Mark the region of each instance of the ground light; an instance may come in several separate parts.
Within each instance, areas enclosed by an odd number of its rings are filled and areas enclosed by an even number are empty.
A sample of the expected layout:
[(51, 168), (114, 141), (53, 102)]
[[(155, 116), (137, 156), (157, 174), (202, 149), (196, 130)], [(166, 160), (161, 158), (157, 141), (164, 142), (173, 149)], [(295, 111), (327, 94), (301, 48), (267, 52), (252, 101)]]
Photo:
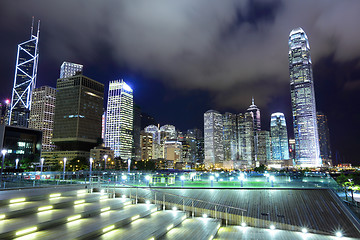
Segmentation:
[(150, 201), (148, 200), (145, 201), (146, 204), (150, 204)]
[(308, 231), (306, 228), (302, 228), (302, 233), (306, 234)]
[(336, 237), (342, 238), (341, 237), (343, 236), (341, 232), (339, 231), (336, 232)]
[(273, 230), (275, 230), (275, 226), (274, 225), (270, 225), (270, 229)]
[(124, 181), (128, 178), (127, 177), (126, 175), (122, 175), (121, 179), (122, 177), (122, 181), (123, 179)]
[(241, 225), (242, 227), (246, 227), (246, 223), (244, 222), (242, 222)]
[(204, 213), (202, 216), (203, 218), (207, 218), (208, 216), (208, 215)]
[(172, 209), (173, 211), (177, 211), (177, 207), (174, 206)]

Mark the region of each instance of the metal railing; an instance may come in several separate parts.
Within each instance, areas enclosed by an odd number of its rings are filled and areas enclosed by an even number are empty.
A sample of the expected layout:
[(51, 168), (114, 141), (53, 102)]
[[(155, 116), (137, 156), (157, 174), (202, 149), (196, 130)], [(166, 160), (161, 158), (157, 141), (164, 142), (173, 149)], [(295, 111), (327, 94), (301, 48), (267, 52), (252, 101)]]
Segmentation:
[(212, 202), (194, 198), (173, 193), (169, 193), (149, 187), (142, 187), (134, 186), (129, 184), (121, 183), (121, 187), (117, 186), (115, 182), (114, 183), (98, 178), (96, 182), (90, 180), (90, 188), (98, 187), (99, 188), (104, 187), (107, 193), (111, 194), (114, 198), (116, 194), (116, 189), (121, 189), (128, 192), (128, 197), (133, 200), (136, 205), (139, 201), (152, 203), (157, 205), (161, 205), (163, 210), (176, 208), (191, 214), (191, 217), (202, 216), (206, 214), (207, 216), (225, 220), (225, 225), (228, 226), (230, 219), (232, 224), (240, 224), (244, 222), (244, 214), (248, 210), (241, 208), (235, 207), (219, 203)]

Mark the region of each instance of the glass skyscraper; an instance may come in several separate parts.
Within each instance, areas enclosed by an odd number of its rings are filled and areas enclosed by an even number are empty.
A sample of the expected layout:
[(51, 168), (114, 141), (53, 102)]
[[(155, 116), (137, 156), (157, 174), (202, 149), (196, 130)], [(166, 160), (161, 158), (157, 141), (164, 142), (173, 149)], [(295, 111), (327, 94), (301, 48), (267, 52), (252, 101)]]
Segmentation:
[(223, 135), (224, 155), (224, 160), (228, 161), (231, 160), (236, 160), (237, 158), (237, 137), (236, 118), (236, 114), (231, 114), (233, 113), (226, 112), (223, 116)]
[(107, 106), (106, 122), (105, 145), (106, 147), (110, 147), (110, 149), (114, 150), (114, 157), (121, 157), (124, 161), (132, 157), (133, 139), (133, 91), (130, 86), (126, 84), (123, 80), (116, 80), (110, 82), (109, 86)]
[(290, 31), (288, 46), (289, 44), (289, 63), (290, 81), (293, 121), (296, 154), (295, 159), (297, 165), (310, 167), (321, 166), (321, 160), (319, 157), (319, 146), (317, 125), (314, 87), (312, 69), (312, 64), (310, 54), (310, 49), (308, 39), (306, 34), (301, 28), (297, 28)]
[(216, 167), (214, 168), (222, 167), (224, 159), (223, 136), (223, 123), (222, 116), (218, 111), (210, 110), (204, 113), (204, 138), (205, 160), (205, 167), (207, 168)]
[(323, 113), (321, 112), (317, 112), (317, 120), (318, 128), (319, 140), (320, 156), (322, 160), (323, 165), (332, 166), (332, 156), (330, 144), (330, 136), (329, 132), (327, 116)]
[(12, 91), (12, 96), (8, 124), (11, 125), (23, 127), (28, 127), (30, 111), (31, 109), (31, 102), (32, 92), (36, 85), (37, 71), (39, 53), (38, 49), (39, 33), (40, 22), (39, 20), (36, 36), (33, 32), (33, 28), (34, 22), (32, 23), (30, 39), (18, 45), (15, 73), (13, 90)]
[(289, 150), (288, 141), (287, 128), (284, 114), (282, 113), (276, 112), (278, 113), (274, 113), (271, 115), (270, 130), (271, 139), (272, 155), (272, 159), (275, 160), (282, 160), (289, 159)]

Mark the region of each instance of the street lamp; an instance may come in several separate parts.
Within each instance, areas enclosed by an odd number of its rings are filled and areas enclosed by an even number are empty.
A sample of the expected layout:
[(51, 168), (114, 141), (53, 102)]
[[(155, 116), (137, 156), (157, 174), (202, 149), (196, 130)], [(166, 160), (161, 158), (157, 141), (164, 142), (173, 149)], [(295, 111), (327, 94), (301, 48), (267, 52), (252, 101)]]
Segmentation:
[(19, 169), (18, 168), (19, 159), (17, 158), (15, 161), (16, 165), (15, 169)]
[(128, 160), (128, 173), (130, 173), (131, 159), (130, 157)]
[(185, 176), (182, 175), (180, 178), (181, 182), (181, 186), (184, 187), (184, 184)]
[(104, 160), (105, 162), (104, 167), (104, 171), (106, 171), (107, 163), (107, 161), (108, 155), (104, 155)]
[(245, 176), (244, 173), (240, 173), (240, 176), (238, 178), (241, 182), (241, 187), (243, 187), (243, 181), (245, 180)]
[(40, 159), (41, 165), (41, 175), (43, 171), (44, 158), (42, 158)]
[(93, 158), (91, 158), (89, 159), (90, 163), (90, 178), (92, 175), (92, 168)]
[(271, 182), (271, 187), (275, 187), (274, 186), (275, 177), (274, 176), (270, 176), (269, 179)]
[(8, 150), (4, 149), (1, 151), (2, 155), (2, 160), (1, 169), (0, 184), (0, 188), (2, 185), (2, 180), (3, 174), (4, 162), (5, 156), (7, 152), (7, 151)]
[(146, 175), (145, 178), (149, 185), (150, 185), (150, 181), (151, 177), (150, 175)]
[(63, 180), (65, 180), (65, 169), (67, 158), (64, 158), (63, 161), (63, 166), (64, 164), (63, 169)]
[(212, 188), (213, 186), (214, 176), (210, 176), (211, 186)]

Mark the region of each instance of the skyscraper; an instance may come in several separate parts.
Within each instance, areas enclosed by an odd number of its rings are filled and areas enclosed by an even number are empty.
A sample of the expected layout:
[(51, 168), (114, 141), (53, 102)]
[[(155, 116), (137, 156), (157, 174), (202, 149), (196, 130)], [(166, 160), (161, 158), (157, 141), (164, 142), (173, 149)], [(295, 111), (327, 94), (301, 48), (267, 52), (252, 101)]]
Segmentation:
[(83, 65), (69, 62), (63, 62), (60, 68), (60, 78), (65, 78), (74, 76), (78, 74), (82, 74), (83, 72)]
[(204, 137), (205, 159), (205, 167), (207, 168), (216, 167), (214, 168), (222, 167), (224, 159), (223, 136), (223, 125), (222, 116), (218, 111), (210, 110), (204, 113)]
[(53, 132), (54, 124), (55, 104), (56, 94), (56, 90), (48, 86), (43, 86), (39, 88), (35, 88), (32, 94), (32, 107), (30, 113), (29, 128), (41, 130), (43, 134), (42, 135), (42, 151), (50, 151), (54, 149), (54, 145), (52, 143)]
[(133, 115), (134, 117), (133, 108), (133, 91), (130, 86), (126, 84), (123, 80), (115, 80), (110, 82), (109, 86), (107, 106), (106, 123), (105, 146), (111, 148), (114, 152), (114, 157), (120, 157), (125, 160), (126, 160), (132, 157), (133, 141)]
[(24, 127), (28, 127), (29, 118), (31, 107), (31, 100), (32, 92), (36, 85), (37, 72), (39, 53), (38, 48), (39, 34), (40, 20), (38, 23), (38, 27), (36, 35), (34, 35), (34, 18), (32, 23), (30, 39), (18, 45), (15, 73), (14, 81), (14, 85), (12, 91), (12, 95), (9, 118), (9, 125)]
[(224, 159), (225, 161), (236, 160), (237, 158), (237, 136), (236, 119), (236, 115), (228, 112), (226, 112), (223, 116), (223, 139), (224, 155)]
[(284, 114), (279, 112), (271, 114), (270, 129), (271, 141), (272, 153), (272, 159), (275, 160), (282, 160), (289, 159), (289, 150), (288, 141), (287, 128)]
[(54, 132), (53, 141), (59, 151), (81, 151), (89, 153), (92, 148), (98, 145), (99, 140), (101, 137), (101, 125), (103, 110), (103, 103), (104, 85), (83, 75), (78, 75), (71, 77), (58, 79), (57, 82), (55, 110)]
[(265, 130), (261, 130), (257, 132), (258, 136), (258, 156), (256, 164), (256, 166), (265, 165), (271, 160), (271, 149), (270, 132)]
[(333, 166), (332, 165), (332, 155), (330, 145), (330, 137), (328, 125), (328, 121), (326, 115), (321, 112), (317, 112), (317, 121), (318, 129), (319, 141), (320, 155), (323, 165)]
[(239, 115), (238, 113), (238, 143), (239, 159), (243, 161), (243, 165), (250, 166), (255, 166), (255, 162), (254, 141), (254, 126), (253, 128), (254, 123), (253, 118), (251, 113), (247, 112), (244, 114), (240, 113)]
[(252, 103), (247, 110), (247, 114), (248, 112), (251, 116), (253, 120), (253, 137), (254, 145), (253, 143), (254, 149), (254, 157), (255, 165), (258, 160), (258, 144), (259, 146), (258, 139), (258, 133), (261, 129), (261, 128), (260, 109), (256, 106), (254, 102), (254, 98), (252, 98)]
[(290, 83), (292, 107), (294, 132), (296, 144), (295, 145), (296, 155), (295, 159), (297, 165), (312, 167), (317, 166), (321, 166), (321, 160), (319, 157), (319, 146), (317, 125), (314, 87), (312, 69), (312, 64), (310, 54), (310, 49), (307, 36), (302, 28), (297, 28), (290, 31), (288, 46), (289, 44), (289, 61)]

